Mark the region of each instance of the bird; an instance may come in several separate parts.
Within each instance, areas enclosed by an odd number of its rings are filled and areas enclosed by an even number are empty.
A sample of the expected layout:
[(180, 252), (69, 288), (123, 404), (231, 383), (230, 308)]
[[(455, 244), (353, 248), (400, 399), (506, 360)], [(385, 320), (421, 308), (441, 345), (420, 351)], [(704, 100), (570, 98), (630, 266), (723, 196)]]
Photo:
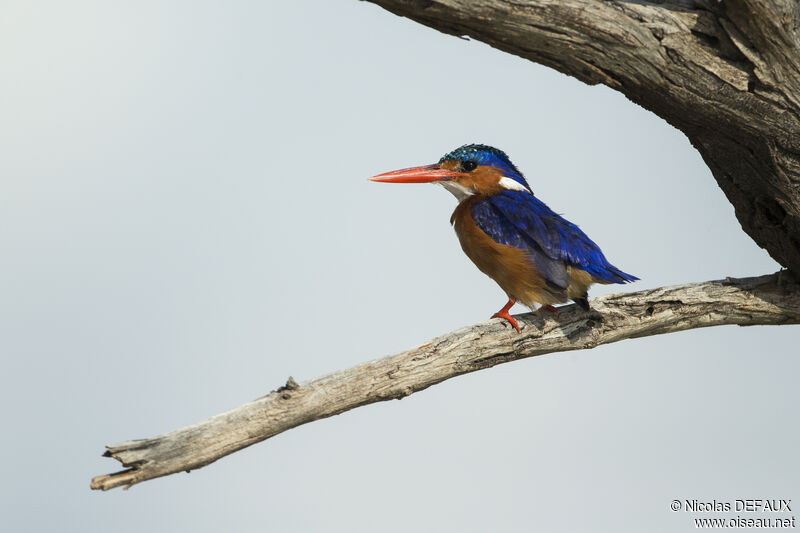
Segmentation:
[(546, 309), (558, 316), (558, 311), (553, 305), (571, 300), (588, 312), (588, 288), (594, 284), (628, 283), (640, 279), (612, 265), (598, 246), (580, 228), (552, 210), (534, 194), (525, 177), (502, 150), (483, 144), (468, 144), (455, 149), (441, 157), (437, 163), (391, 171), (371, 177), (370, 181), (392, 183), (432, 183), (441, 185), (456, 197), (458, 203), (450, 219), (464, 252), (479, 270), (495, 281), (508, 297), (507, 303), (490, 318), (505, 319), (520, 333), (520, 326), (508, 311), (519, 301), (531, 309)]

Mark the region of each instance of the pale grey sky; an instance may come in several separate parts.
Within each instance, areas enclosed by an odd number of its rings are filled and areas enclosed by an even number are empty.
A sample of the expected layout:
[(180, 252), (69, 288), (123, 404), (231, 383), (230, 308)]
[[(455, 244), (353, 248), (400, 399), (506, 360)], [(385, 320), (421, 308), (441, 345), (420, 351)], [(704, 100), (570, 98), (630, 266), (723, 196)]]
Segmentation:
[(486, 319), (506, 301), (503, 292), (465, 258), (448, 223), (455, 199), (437, 187), (369, 184), (367, 176), (396, 168), (429, 163), (461, 144), (479, 141), (503, 148), (526, 175), (536, 195), (588, 232), (615, 265), (643, 279), (632, 286), (596, 288), (591, 294), (773, 272), (779, 267), (742, 232), (726, 199), (684, 135), (608, 88), (593, 87), (483, 45), (443, 35), (363, 2), (28, 2), (4, 0), (0, 18), (0, 303), (0, 397), (6, 414), (0, 471), (0, 528), (4, 531), (196, 531), (690, 531), (695, 514), (669, 511), (671, 499), (793, 498), (800, 506), (797, 327), (718, 328), (629, 341), (586, 351), (530, 359), (455, 379), (403, 400), (374, 405), (296, 429), (199, 470), (104, 494), (89, 491), (90, 477), (119, 469), (116, 462), (100, 457), (104, 445), (159, 434), (213, 415), (274, 390), (290, 375), (300, 381), (419, 344), (458, 327)]

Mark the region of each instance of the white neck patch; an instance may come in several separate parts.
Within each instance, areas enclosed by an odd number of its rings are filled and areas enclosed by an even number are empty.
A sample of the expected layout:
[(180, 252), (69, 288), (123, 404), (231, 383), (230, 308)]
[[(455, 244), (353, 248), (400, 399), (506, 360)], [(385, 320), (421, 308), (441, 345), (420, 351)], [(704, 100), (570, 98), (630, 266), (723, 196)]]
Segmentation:
[(522, 191), (530, 193), (530, 191), (523, 185), (517, 181), (511, 178), (507, 177), (502, 177), (499, 181), (499, 185), (504, 188), (509, 190), (513, 190)]

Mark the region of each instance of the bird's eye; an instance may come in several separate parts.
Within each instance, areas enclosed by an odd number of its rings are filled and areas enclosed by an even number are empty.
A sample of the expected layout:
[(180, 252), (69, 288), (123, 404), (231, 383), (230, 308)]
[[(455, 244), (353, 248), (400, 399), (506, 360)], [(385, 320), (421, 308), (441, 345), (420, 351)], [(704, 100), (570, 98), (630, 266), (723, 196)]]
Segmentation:
[(469, 161), (464, 161), (461, 163), (461, 167), (464, 172), (470, 172), (472, 171), (478, 166), (476, 162), (468, 160)]

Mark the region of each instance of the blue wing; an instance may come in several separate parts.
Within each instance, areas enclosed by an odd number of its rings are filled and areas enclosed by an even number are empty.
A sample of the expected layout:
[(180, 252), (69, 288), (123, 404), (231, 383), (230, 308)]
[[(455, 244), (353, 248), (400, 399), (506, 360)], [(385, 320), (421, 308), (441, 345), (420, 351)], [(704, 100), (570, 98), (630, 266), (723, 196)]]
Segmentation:
[(487, 198), (472, 205), (472, 217), (477, 225), (496, 242), (516, 247), (525, 251), (543, 277), (553, 294), (561, 299), (566, 299), (566, 290), (569, 284), (569, 278), (565, 262), (554, 260), (537, 244), (516, 228), (514, 224), (491, 204)]
[(620, 270), (609, 263), (598, 246), (577, 227), (553, 211), (531, 193), (508, 190), (475, 203), (472, 210), (473, 218), (477, 225), (495, 241), (531, 251), (532, 260), (551, 283), (565, 288), (569, 283), (565, 266), (570, 265), (586, 271), (597, 279), (612, 283), (623, 283), (639, 279)]

